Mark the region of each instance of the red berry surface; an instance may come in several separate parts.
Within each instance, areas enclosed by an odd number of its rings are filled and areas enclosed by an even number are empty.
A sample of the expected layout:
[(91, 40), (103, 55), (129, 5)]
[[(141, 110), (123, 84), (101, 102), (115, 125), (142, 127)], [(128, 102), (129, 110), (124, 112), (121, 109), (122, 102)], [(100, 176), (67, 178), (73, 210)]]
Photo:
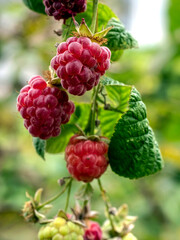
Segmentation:
[(45, 12), (50, 16), (55, 16), (53, 17), (57, 20), (63, 19), (65, 20), (71, 17), (76, 15), (77, 13), (84, 12), (86, 9), (87, 4), (86, 0), (43, 0), (43, 2), (45, 6)]
[(17, 101), (17, 108), (21, 115), (24, 119), (24, 125), (28, 130), (32, 136), (41, 138), (42, 139), (47, 139), (51, 137), (59, 136), (61, 130), (60, 125), (68, 122), (72, 113), (74, 112), (75, 108), (73, 102), (69, 101), (67, 93), (55, 87), (48, 87), (46, 81), (40, 76), (36, 76), (31, 78), (26, 86), (22, 88), (18, 96)]
[(84, 238), (84, 240), (102, 240), (102, 231), (98, 223), (94, 222), (91, 221), (88, 227), (85, 231)]
[(93, 180), (94, 178), (98, 178), (106, 171), (108, 164), (108, 159), (107, 155), (108, 149), (108, 144), (103, 141), (103, 136), (100, 141), (95, 141), (84, 139), (83, 140), (79, 138), (79, 135), (74, 135), (70, 140), (68, 146), (66, 147), (65, 154), (65, 158), (67, 163), (67, 167), (69, 172), (76, 180), (80, 181), (89, 182)]
[(72, 37), (67, 40), (68, 41), (60, 43), (57, 49), (57, 55), (51, 60), (51, 64), (52, 68), (56, 71), (57, 76), (61, 79), (61, 83), (64, 88), (67, 89), (70, 94), (77, 95), (83, 95), (86, 91), (90, 90), (97, 85), (101, 76), (105, 74), (105, 71), (109, 68), (110, 64), (110, 60), (111, 54), (110, 50), (106, 47), (102, 47), (98, 44), (85, 37), (76, 38), (78, 37)]

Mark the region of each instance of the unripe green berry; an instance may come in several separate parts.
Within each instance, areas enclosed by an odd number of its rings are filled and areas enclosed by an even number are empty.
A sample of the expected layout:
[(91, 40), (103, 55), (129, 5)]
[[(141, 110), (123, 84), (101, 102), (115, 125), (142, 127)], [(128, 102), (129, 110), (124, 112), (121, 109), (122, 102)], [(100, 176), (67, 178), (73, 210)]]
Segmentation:
[(69, 229), (67, 225), (63, 226), (59, 228), (59, 233), (64, 236), (68, 234), (69, 233)]
[(44, 225), (39, 231), (38, 236), (39, 240), (83, 240), (84, 230), (78, 225), (70, 221), (66, 221), (66, 220), (60, 217), (58, 217), (52, 222), (48, 224), (44, 227)]
[(63, 240), (63, 236), (58, 233), (59, 234), (57, 234), (51, 239), (54, 240)]
[(123, 240), (137, 240), (137, 239), (132, 233), (128, 233), (124, 238), (123, 236)]

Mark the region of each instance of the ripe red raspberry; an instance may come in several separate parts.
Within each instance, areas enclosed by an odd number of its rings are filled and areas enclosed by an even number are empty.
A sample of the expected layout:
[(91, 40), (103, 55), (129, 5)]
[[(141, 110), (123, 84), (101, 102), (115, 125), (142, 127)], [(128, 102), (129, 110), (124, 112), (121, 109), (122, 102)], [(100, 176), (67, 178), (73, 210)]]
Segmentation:
[(59, 89), (55, 87), (48, 87), (46, 81), (40, 76), (36, 76), (31, 78), (26, 86), (22, 88), (18, 96), (17, 101), (17, 108), (21, 115), (24, 119), (24, 125), (28, 130), (32, 136), (41, 138), (42, 139), (46, 139), (60, 135), (60, 125), (68, 122), (72, 113), (74, 112), (75, 108), (74, 103), (68, 100), (68, 96), (66, 92)]
[(86, 10), (87, 2), (86, 0), (43, 0), (43, 2), (45, 6), (45, 12), (50, 16), (55, 16), (53, 17), (57, 20), (63, 19), (65, 20), (73, 16), (76, 16), (77, 13), (83, 12)]
[(91, 221), (89, 225), (88, 223), (88, 229), (85, 230), (84, 239), (85, 240), (101, 240), (102, 238), (102, 231), (98, 223), (94, 222)]
[(67, 40), (68, 41), (60, 43), (57, 49), (57, 54), (51, 61), (51, 66), (55, 70), (58, 77), (61, 78), (61, 83), (64, 88), (68, 90), (68, 92), (74, 95), (83, 95), (87, 91), (91, 89), (98, 84), (100, 76), (104, 75), (106, 70), (110, 67), (110, 60), (111, 54), (110, 50), (106, 47), (102, 47), (98, 44), (85, 37), (76, 38), (78, 37), (72, 37)]
[(100, 141), (95, 141), (84, 139), (85, 140), (79, 139), (78, 140), (79, 135), (74, 135), (70, 140), (68, 146), (66, 147), (65, 154), (65, 158), (67, 163), (67, 167), (69, 172), (73, 177), (79, 181), (89, 182), (93, 180), (94, 178), (98, 178), (106, 171), (108, 164), (108, 159), (107, 155), (108, 149), (108, 144), (103, 141), (102, 142), (103, 138), (102, 136)]

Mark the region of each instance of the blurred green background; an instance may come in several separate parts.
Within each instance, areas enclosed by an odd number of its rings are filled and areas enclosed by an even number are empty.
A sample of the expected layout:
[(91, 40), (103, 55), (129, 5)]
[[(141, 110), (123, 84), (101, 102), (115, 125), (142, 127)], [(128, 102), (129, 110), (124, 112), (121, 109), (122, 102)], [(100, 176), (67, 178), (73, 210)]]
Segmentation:
[[(113, 64), (108, 74), (112, 77), (125, 83), (135, 85), (142, 95), (143, 100), (147, 106), (148, 118), (156, 134), (165, 162), (165, 168), (159, 173), (152, 176), (137, 180), (131, 180), (119, 177), (108, 170), (102, 179), (113, 205), (117, 207), (124, 203), (128, 203), (130, 215), (137, 215), (138, 219), (133, 233), (141, 240), (180, 240), (180, 84), (180, 5), (179, 0), (163, 0), (163, 9), (164, 29), (164, 38), (150, 45), (141, 43), (139, 49), (126, 51), (118, 63)], [(0, 44), (0, 171), (0, 240), (28, 240), (37, 239), (37, 233), (39, 226), (25, 223), (21, 215), (21, 209), (26, 199), (25, 192), (34, 193), (37, 188), (44, 187), (43, 198), (47, 199), (60, 190), (56, 179), (68, 175), (62, 155), (51, 155), (47, 154), (45, 163), (38, 157), (33, 149), (31, 137), (23, 126), (23, 122), (16, 110), (16, 99), (19, 90), (28, 80), (31, 75), (40, 74), (47, 69), (51, 58), (55, 55), (55, 43), (61, 40), (52, 30), (60, 28), (60, 23), (46, 16), (36, 14), (27, 9), (20, 0), (5, 1), (0, 0), (0, 21), (1, 25)], [(132, 14), (135, 7), (136, 1), (126, 1), (110, 0), (110, 4), (120, 18), (130, 27), (134, 20)], [(97, 186), (94, 180), (95, 195), (92, 200), (92, 208), (102, 212), (98, 220), (102, 222), (104, 218), (103, 213), (104, 209)], [(54, 207), (51, 211), (49, 216), (53, 216), (59, 208), (64, 208), (64, 197), (54, 203)], [(148, 34), (150, 36), (158, 33), (153, 31), (156, 25), (152, 10), (152, 28), (144, 27), (148, 33), (142, 31), (142, 36)], [(73, 192), (77, 191), (79, 184), (74, 182)], [(156, 9), (156, 1), (152, 1), (152, 9)], [(70, 207), (74, 206), (74, 199), (72, 195)], [(141, 42), (141, 38), (139, 34), (137, 40)], [(136, 38), (136, 28), (133, 32)], [(141, 5), (142, 1), (136, 2)]]

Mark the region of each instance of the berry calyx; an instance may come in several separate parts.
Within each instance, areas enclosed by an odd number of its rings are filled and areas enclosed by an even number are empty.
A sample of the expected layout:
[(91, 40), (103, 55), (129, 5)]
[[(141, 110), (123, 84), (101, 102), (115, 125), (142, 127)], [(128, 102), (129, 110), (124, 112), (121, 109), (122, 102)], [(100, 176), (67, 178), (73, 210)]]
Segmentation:
[(96, 222), (89, 221), (91, 222), (88, 224), (88, 228), (85, 230), (84, 239), (85, 240), (102, 240), (102, 231), (98, 223)]
[(41, 240), (47, 240), (45, 239), (52, 240), (83, 240), (84, 231), (83, 228), (76, 224), (70, 221), (66, 221), (64, 218), (58, 217), (54, 220), (54, 221), (41, 228), (38, 234), (38, 239)]
[(22, 88), (18, 96), (17, 101), (17, 108), (21, 115), (24, 119), (24, 125), (28, 130), (33, 137), (38, 137), (42, 139), (47, 139), (51, 137), (59, 136), (61, 130), (60, 125), (68, 122), (72, 113), (74, 112), (75, 108), (74, 103), (68, 100), (68, 96), (66, 92), (55, 87), (49, 87), (44, 79), (40, 76), (36, 76), (31, 78), (26, 86)]
[(62, 83), (63, 88), (67, 89), (70, 94), (77, 95), (79, 96), (84, 94), (85, 92), (90, 90), (98, 84), (101, 76), (105, 74), (105, 71), (109, 68), (110, 64), (110, 60), (111, 54), (110, 50), (106, 47), (102, 47), (97, 43), (92, 41), (87, 37), (69, 37), (66, 42), (60, 43), (57, 49), (57, 54), (51, 61), (51, 66), (55, 71), (57, 75), (61, 80), (61, 85)]
[(108, 159), (107, 155), (108, 149), (108, 144), (102, 140), (106, 139), (102, 137), (101, 136), (99, 141), (95, 141), (89, 140), (78, 135), (73, 135), (75, 136), (72, 136), (67, 147), (66, 146), (65, 155), (65, 159), (67, 163), (67, 167), (69, 172), (75, 179), (79, 181), (90, 182), (95, 178), (99, 178), (106, 170), (108, 165)]
[(87, 1), (85, 0), (53, 0), (55, 1), (49, 0), (43, 0), (43, 2), (45, 6), (45, 11), (47, 15), (52, 16), (57, 20), (63, 19), (65, 20), (73, 16), (76, 16), (77, 13), (84, 12), (86, 9), (87, 5)]

